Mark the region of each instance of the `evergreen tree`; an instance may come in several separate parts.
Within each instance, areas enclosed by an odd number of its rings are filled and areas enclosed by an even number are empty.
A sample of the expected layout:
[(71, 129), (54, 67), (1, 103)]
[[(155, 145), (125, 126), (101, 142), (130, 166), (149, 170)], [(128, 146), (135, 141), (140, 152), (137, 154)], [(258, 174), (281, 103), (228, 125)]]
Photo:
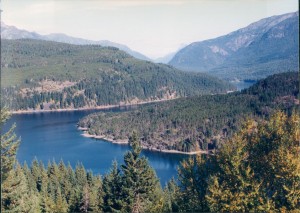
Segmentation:
[(55, 211), (55, 204), (54, 200), (50, 197), (49, 198), (48, 194), (43, 192), (42, 194), (41, 192), (41, 212), (44, 213), (51, 213)]
[(172, 178), (168, 183), (165, 188), (164, 191), (165, 202), (165, 206), (164, 211), (167, 212), (178, 212), (179, 210), (179, 206), (180, 190), (174, 178)]
[(14, 132), (15, 128), (14, 124), (7, 132), (3, 134), (2, 129), (3, 131), (3, 126), (8, 119), (9, 119), (10, 115), (7, 109), (1, 109), (0, 114), (1, 144), (1, 184), (5, 181), (10, 171), (12, 170), (15, 163), (16, 153), (19, 146), (20, 141), (16, 138), (16, 134)]
[(3, 212), (13, 212), (17, 213), (26, 212), (40, 212), (38, 196), (29, 188), (27, 180), (22, 168), (18, 163), (15, 169), (10, 171), (7, 179), (3, 182), (1, 201), (2, 199), (2, 206), (1, 208)]
[(103, 183), (103, 190), (104, 194), (103, 201), (103, 208), (104, 212), (120, 212), (125, 204), (122, 201), (122, 181), (120, 173), (120, 171), (118, 168), (116, 160), (115, 162), (114, 160), (111, 171), (106, 175), (104, 176)]
[(90, 192), (90, 203), (89, 207), (90, 211), (95, 212), (101, 212), (103, 207), (103, 195), (104, 197), (102, 182), (101, 176), (94, 176), (91, 172), (92, 178), (90, 184), (89, 182)]
[(212, 174), (208, 182), (208, 187), (206, 197), (208, 203), (211, 211), (222, 212), (247, 212), (268, 211), (272, 210), (269, 201), (262, 192), (260, 183), (254, 178), (254, 173), (250, 166), (249, 167), (248, 158), (247, 141), (243, 135), (248, 129), (244, 129), (231, 140), (226, 142), (219, 151), (216, 156), (217, 172), (216, 174)]
[(80, 190), (76, 184), (76, 178), (74, 170), (69, 163), (67, 167), (67, 175), (65, 179), (68, 180), (64, 190), (65, 190), (65, 193), (67, 193), (67, 197), (66, 198), (69, 205), (69, 208), (70, 212), (78, 212), (78, 205), (80, 198)]
[(159, 182), (158, 181), (154, 189), (153, 193), (149, 194), (149, 197), (146, 201), (144, 205), (144, 212), (155, 213), (160, 213), (165, 212), (166, 200), (164, 194), (164, 193)]
[(90, 208), (90, 189), (88, 185), (89, 184), (86, 184), (83, 189), (81, 202), (80, 204), (80, 208), (81, 212), (87, 213)]
[(82, 192), (84, 186), (87, 184), (87, 174), (85, 169), (83, 165), (81, 164), (77, 164), (75, 170), (76, 184)]
[(291, 116), (279, 111), (272, 116), (268, 122), (261, 122), (253, 128), (247, 136), (247, 138), (249, 145), (249, 161), (255, 173), (257, 179), (262, 181), (262, 186), (267, 198), (273, 201), (276, 209), (284, 211), (292, 211), (300, 209), (300, 129), (300, 119), (299, 112), (293, 112)]
[(141, 150), (142, 150), (139, 139), (135, 131), (130, 138), (129, 142), (131, 146), (132, 150), (126, 153), (124, 157), (124, 163), (121, 167), (123, 174), (123, 187), (124, 197), (126, 205), (125, 210), (129, 212), (142, 212), (146, 211), (145, 207), (148, 202), (153, 202), (151, 199), (151, 195), (154, 193), (158, 183), (158, 180), (154, 171), (150, 166), (147, 160), (144, 156), (140, 157)]
[(55, 207), (53, 212), (58, 213), (64, 213), (68, 212), (68, 205), (66, 201), (65, 197), (62, 196), (60, 187), (58, 187), (56, 191), (55, 202)]
[(230, 140), (222, 146), (216, 156), (217, 162), (217, 173), (213, 175), (209, 178), (206, 198), (211, 211), (275, 211), (295, 211), (300, 209), (300, 165), (299, 144), (300, 136), (299, 131), (300, 123), (299, 114), (293, 113), (290, 117), (282, 112), (277, 112), (267, 121), (262, 121), (256, 122), (249, 120), (243, 129)]
[(180, 194), (177, 194), (178, 198), (178, 202), (180, 203), (180, 210), (182, 211), (201, 212), (205, 212), (209, 210), (205, 197), (206, 193), (207, 185), (207, 180), (209, 176), (213, 171), (213, 165), (210, 160), (206, 160), (203, 156), (198, 155), (183, 161), (180, 166), (178, 170), (178, 178), (179, 182)]
[(31, 173), (33, 180), (35, 183), (36, 187), (38, 191), (41, 191), (42, 183), (42, 179), (41, 174), (42, 172), (37, 159), (35, 158), (32, 163), (31, 166)]
[[(39, 192), (40, 190), (40, 193), (46, 193), (48, 188), (48, 181), (49, 183), (47, 172), (45, 168), (43, 163), (41, 162), (39, 163), (40, 175), (40, 179), (38, 179), (38, 181), (37, 188)], [(34, 171), (32, 167), (32, 172)]]

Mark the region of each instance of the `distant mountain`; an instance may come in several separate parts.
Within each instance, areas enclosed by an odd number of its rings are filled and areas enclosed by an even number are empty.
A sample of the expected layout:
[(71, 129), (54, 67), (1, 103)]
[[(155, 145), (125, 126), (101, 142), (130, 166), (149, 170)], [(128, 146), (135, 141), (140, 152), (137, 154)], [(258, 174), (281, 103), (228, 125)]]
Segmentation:
[(171, 60), (176, 54), (178, 52), (183, 48), (187, 46), (187, 44), (184, 44), (182, 43), (179, 48), (175, 51), (167, 54), (164, 56), (154, 59), (153, 62), (157, 63), (161, 63), (168, 64)]
[(1, 22), (1, 38), (4, 39), (20, 39), (24, 38), (33, 39), (41, 39), (42, 36), (34, 32), (31, 32), (24, 30), (19, 29), (13, 26), (9, 26), (7, 25), (3, 22)]
[(170, 53), (162, 57), (161, 57), (154, 59), (154, 62), (159, 63), (163, 63), (168, 64), (175, 55), (177, 53), (175, 52), (171, 53)]
[(60, 42), (64, 43), (80, 45), (85, 45), (92, 44), (104, 46), (106, 47), (109, 46), (115, 47), (126, 52), (132, 56), (139, 59), (149, 61), (152, 60), (138, 52), (132, 50), (128, 47), (125, 45), (116, 43), (106, 40), (95, 41), (79, 38), (74, 37), (59, 33), (55, 33), (46, 35), (41, 35), (37, 33), (19, 29), (13, 26), (9, 26), (2, 22), (1, 23), (1, 38), (4, 39), (36, 39), (43, 40)]
[(227, 35), (213, 39), (192, 43), (178, 52), (169, 63), (177, 68), (192, 71), (206, 72), (225, 79), (251, 79), (256, 80), (278, 72), (293, 71), (298, 70), (299, 60), (299, 12), (295, 12), (282, 15), (269, 17), (253, 23), (246, 27), (233, 32)]

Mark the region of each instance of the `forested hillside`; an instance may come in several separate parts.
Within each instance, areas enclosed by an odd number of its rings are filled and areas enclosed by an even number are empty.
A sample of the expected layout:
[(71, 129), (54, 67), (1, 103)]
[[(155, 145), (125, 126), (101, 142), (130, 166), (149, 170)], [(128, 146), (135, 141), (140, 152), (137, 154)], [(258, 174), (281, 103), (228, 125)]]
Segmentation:
[(1, 47), (1, 90), (3, 105), (12, 110), (24, 110), (70, 108), (88, 108), (106, 105), (116, 105), (166, 99), (203, 94), (209, 94), (224, 93), (235, 88), (230, 85), (216, 78), (208, 76), (204, 74), (186, 73), (175, 69), (167, 65), (157, 64), (136, 59), (124, 52), (112, 47), (103, 47), (95, 45), (73, 45), (47, 41), (31, 40), (2, 40)]
[(148, 106), (143, 106), (136, 110), (127, 112), (117, 113), (96, 113), (88, 116), (79, 121), (78, 126), (87, 129), (88, 134), (107, 138), (110, 140), (127, 140), (133, 129), (141, 135), (142, 144), (145, 148), (161, 150), (175, 150), (188, 152), (218, 148), (223, 141), (234, 133), (245, 119), (249, 117), (266, 117), (276, 109), (281, 109), (289, 111), (294, 108), (299, 106), (299, 102), (296, 97), (299, 93), (299, 79), (297, 73), (284, 73), (271, 76), (258, 82), (248, 89), (238, 92), (220, 95), (212, 95), (184, 98), (157, 104), (153, 104)]

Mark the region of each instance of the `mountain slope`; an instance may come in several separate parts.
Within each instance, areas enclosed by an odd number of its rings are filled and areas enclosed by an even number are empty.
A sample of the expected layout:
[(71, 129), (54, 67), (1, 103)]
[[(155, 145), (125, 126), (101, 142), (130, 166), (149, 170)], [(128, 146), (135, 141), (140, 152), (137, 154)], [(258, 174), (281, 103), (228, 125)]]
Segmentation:
[(299, 107), (299, 100), (296, 99), (299, 94), (299, 81), (297, 73), (281, 73), (261, 80), (251, 87), (240, 92), (220, 95), (211, 95), (178, 99), (158, 104), (154, 104), (147, 106), (142, 106), (133, 111), (118, 113), (97, 113), (84, 117), (78, 124), (79, 127), (86, 128), (88, 134), (107, 138), (110, 140), (127, 140), (133, 130), (137, 131), (141, 137), (143, 146), (150, 149), (163, 150), (174, 150), (188, 152), (210, 149), (218, 147), (227, 137), (232, 135), (240, 127), (243, 120), (250, 116), (252, 117), (267, 116), (275, 109), (291, 110), (295, 107)]
[(97, 45), (74, 45), (47, 41), (35, 40), (8, 40), (2, 39), (1, 50), (2, 55), (1, 68), (2, 103), (13, 110), (72, 108), (89, 108), (101, 106), (131, 104), (147, 101), (155, 101), (199, 94), (207, 94), (224, 93), (229, 90), (233, 90), (233, 86), (218, 79), (205, 74), (195, 73), (188, 73), (175, 69), (169, 65), (155, 64), (148, 61), (138, 60), (124, 52), (112, 47), (104, 47)]
[(64, 43), (80, 45), (86, 45), (91, 44), (105, 46), (105, 47), (110, 46), (118, 48), (126, 52), (132, 56), (139, 59), (143, 60), (147, 60), (149, 61), (151, 60), (147, 57), (138, 52), (132, 50), (128, 47), (126, 45), (120, 44), (106, 40), (95, 41), (79, 38), (74, 37), (59, 33), (55, 33), (47, 35), (41, 35), (37, 33), (19, 29), (13, 26), (9, 26), (2, 22), (1, 23), (1, 38), (4, 39), (36, 39), (43, 40), (60, 42)]
[(299, 42), (299, 13), (295, 12), (263, 19), (248, 26), (221, 37), (200, 42), (196, 42), (189, 45), (178, 52), (172, 59), (169, 64), (181, 69), (193, 71), (207, 72), (222, 78), (231, 80), (236, 78), (241, 79), (252, 79), (254, 80), (262, 78), (274, 73), (294, 70), (298, 70)]

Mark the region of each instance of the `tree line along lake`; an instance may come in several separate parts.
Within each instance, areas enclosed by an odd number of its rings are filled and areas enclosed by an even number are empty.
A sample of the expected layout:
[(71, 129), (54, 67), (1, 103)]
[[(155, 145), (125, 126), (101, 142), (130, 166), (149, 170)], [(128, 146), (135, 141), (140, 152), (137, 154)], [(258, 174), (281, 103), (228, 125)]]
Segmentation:
[[(77, 122), (83, 117), (91, 113), (100, 111), (109, 112), (118, 112), (132, 109), (129, 107), (124, 108), (115, 108), (99, 110), (66, 111), (60, 112), (31, 113), (25, 114), (14, 114), (4, 127), (5, 132), (14, 122), (16, 125), (16, 135), (22, 140), (17, 155), (17, 160), (22, 164), (26, 161), (28, 165), (36, 158), (47, 166), (49, 161), (55, 161), (58, 163), (61, 159), (66, 163), (70, 162), (74, 169), (78, 162), (83, 164), (87, 170), (91, 170), (95, 174), (99, 174), (103, 175), (109, 171), (114, 160), (118, 162), (119, 165), (123, 163), (123, 155), (131, 148), (126, 144), (114, 144), (103, 140), (84, 137), (80, 134), (84, 133), (77, 129)], [(163, 186), (173, 177), (177, 176), (177, 167), (183, 159), (188, 157), (187, 155), (166, 153), (144, 150), (141, 153), (148, 158), (150, 164), (155, 170)]]
[[(93, 171), (94, 174), (99, 174), (103, 175), (109, 171), (114, 160), (121, 164), (123, 163), (123, 155), (131, 148), (126, 144), (114, 144), (105, 140), (83, 137), (83, 132), (77, 129), (77, 122), (83, 117), (95, 112), (117, 112), (130, 110), (137, 106), (128, 106), (128, 107), (104, 109), (98, 110), (86, 110), (42, 112), (35, 113), (13, 114), (11, 118), (4, 127), (5, 132), (14, 122), (16, 125), (16, 135), (22, 140), (17, 155), (17, 159), (22, 165), (25, 161), (29, 165), (35, 158), (47, 165), (49, 161), (54, 161), (58, 162), (62, 160), (66, 163), (70, 163), (74, 169), (77, 163), (82, 163), (86, 169)], [(188, 155), (158, 152), (156, 151), (143, 150), (141, 154), (148, 158), (150, 164), (155, 170), (160, 180), (162, 185), (177, 175), (177, 168), (181, 160), (188, 158)], [(246, 82), (242, 81), (235, 85), (239, 91), (250, 86), (255, 82)]]

